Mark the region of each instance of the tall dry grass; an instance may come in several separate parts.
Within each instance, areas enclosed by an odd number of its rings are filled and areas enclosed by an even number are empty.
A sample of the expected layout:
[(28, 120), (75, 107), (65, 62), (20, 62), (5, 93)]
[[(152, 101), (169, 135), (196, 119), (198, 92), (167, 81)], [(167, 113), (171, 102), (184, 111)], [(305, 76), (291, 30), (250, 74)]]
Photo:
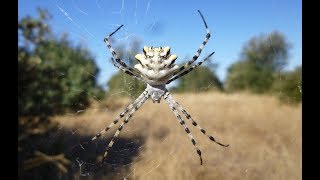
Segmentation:
[[(293, 180), (302, 179), (302, 141), (301, 124), (302, 120), (301, 111), (301, 104), (294, 106), (282, 104), (275, 98), (270, 96), (260, 96), (245, 94), (224, 94), (211, 92), (199, 94), (173, 94), (173, 96), (207, 132), (215, 137), (218, 141), (231, 145), (226, 148), (220, 146), (211, 141), (192, 125), (188, 120), (184, 118), (196, 140), (199, 147), (202, 151), (202, 155), (204, 162), (203, 166), (200, 166), (199, 158), (194, 148), (184, 130), (164, 100), (159, 104), (153, 104), (149, 99), (125, 127), (120, 136), (125, 137), (134, 137), (138, 134), (145, 137), (145, 143), (140, 149), (139, 155), (135, 157), (130, 169), (121, 175), (130, 179), (173, 179), (177, 180), (194, 179), (251, 179), (289, 179)], [(102, 112), (90, 109), (82, 115), (58, 117), (54, 119), (61, 124), (64, 128), (77, 129), (79, 134), (93, 136), (111, 122), (130, 100), (121, 100), (122, 106), (114, 110)], [(111, 137), (115, 131), (113, 130), (106, 135)]]

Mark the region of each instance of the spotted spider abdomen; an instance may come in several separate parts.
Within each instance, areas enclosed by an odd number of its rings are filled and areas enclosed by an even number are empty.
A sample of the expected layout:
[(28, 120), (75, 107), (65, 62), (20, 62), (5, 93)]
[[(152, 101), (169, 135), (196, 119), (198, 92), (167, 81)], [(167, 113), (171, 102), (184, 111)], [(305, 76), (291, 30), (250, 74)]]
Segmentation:
[(179, 69), (178, 65), (173, 64), (177, 58), (177, 55), (173, 54), (170, 54), (170, 47), (164, 47), (166, 48), (158, 47), (146, 47), (146, 45), (143, 49), (143, 54), (138, 54), (134, 57), (138, 60), (139, 63), (134, 66), (138, 71), (140, 71), (144, 80), (151, 85), (158, 85), (165, 84), (172, 76), (175, 71)]

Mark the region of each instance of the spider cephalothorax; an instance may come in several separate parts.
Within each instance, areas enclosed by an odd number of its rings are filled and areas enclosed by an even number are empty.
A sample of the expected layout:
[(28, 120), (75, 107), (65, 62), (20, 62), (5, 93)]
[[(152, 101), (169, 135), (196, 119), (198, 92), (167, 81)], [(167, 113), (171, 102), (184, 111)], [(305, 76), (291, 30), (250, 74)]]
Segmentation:
[(109, 37), (116, 33), (123, 25), (119, 27), (113, 32), (107, 36), (104, 40), (112, 54), (112, 60), (115, 66), (127, 74), (144, 82), (147, 84), (145, 91), (137, 98), (126, 107), (124, 111), (120, 113), (119, 117), (114, 120), (111, 124), (91, 139), (94, 140), (101, 136), (105, 133), (123, 117), (129, 112), (125, 119), (123, 120), (109, 144), (104, 154), (102, 162), (103, 162), (117, 137), (125, 124), (128, 123), (133, 115), (150, 96), (154, 103), (155, 102), (159, 103), (161, 98), (163, 97), (188, 135), (190, 140), (194, 146), (200, 158), (200, 163), (202, 164), (201, 152), (196, 143), (187, 125), (180, 115), (178, 111), (179, 110), (183, 113), (186, 118), (191, 121), (192, 125), (196, 127), (212, 141), (222, 146), (229, 146), (216, 141), (214, 137), (206, 134), (206, 131), (199, 126), (179, 103), (175, 101), (166, 88), (166, 85), (179, 78), (187, 74), (210, 58), (214, 53), (209, 54), (209, 55), (197, 64), (192, 64), (197, 60), (200, 55), (202, 50), (210, 37), (210, 32), (203, 16), (199, 10), (198, 11), (205, 25), (207, 33), (203, 42), (192, 59), (183, 66), (179, 67), (174, 63), (178, 56), (174, 54), (170, 54), (170, 47), (143, 47), (143, 54), (138, 54), (134, 57), (140, 62), (133, 67), (135, 68), (130, 67), (119, 58), (109, 42)]
[(148, 84), (153, 85), (160, 85), (164, 84), (172, 77), (174, 72), (179, 68), (178, 65), (174, 65), (175, 60), (177, 59), (177, 55), (173, 54), (170, 54), (170, 47), (164, 47), (166, 48), (158, 47), (146, 47), (146, 45), (143, 49), (143, 54), (138, 54), (134, 57), (137, 59), (139, 63), (134, 66), (142, 75), (142, 77)]

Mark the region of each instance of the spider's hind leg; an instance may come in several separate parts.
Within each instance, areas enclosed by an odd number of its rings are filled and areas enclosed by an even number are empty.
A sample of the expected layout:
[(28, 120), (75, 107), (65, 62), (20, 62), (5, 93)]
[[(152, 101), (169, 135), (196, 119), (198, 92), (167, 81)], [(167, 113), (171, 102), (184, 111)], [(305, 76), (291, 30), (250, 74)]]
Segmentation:
[(199, 129), (205, 136), (206, 134), (208, 138), (212, 141), (213, 141), (218, 144), (224, 147), (228, 147), (229, 145), (230, 144), (226, 144), (226, 145), (221, 143), (217, 141), (216, 141), (214, 137), (210, 135), (207, 135), (205, 130), (204, 129), (200, 127), (196, 121), (195, 122), (189, 113), (187, 113), (187, 112), (179, 103), (174, 100), (170, 94), (168, 94), (168, 101), (169, 101), (179, 108), (179, 109), (186, 117), (188, 119), (192, 122), (192, 126), (193, 125)]
[(169, 106), (174, 113), (177, 118), (179, 122), (184, 128), (185, 131), (189, 137), (190, 140), (194, 146), (200, 159), (200, 163), (202, 166), (203, 160), (202, 162), (201, 150), (197, 147), (196, 142), (193, 137), (188, 127), (183, 120), (174, 106), (174, 105), (170, 100), (168, 97), (169, 94), (170, 96), (169, 92), (166, 92), (164, 96), (163, 96), (165, 100), (169, 105)]
[(131, 72), (128, 74), (132, 73), (134, 77), (135, 76), (139, 77), (140, 73), (140, 72), (126, 64), (124, 61), (123, 62), (112, 47), (109, 40), (110, 37), (123, 27), (123, 25), (122, 25), (120, 26), (116, 29), (116, 30), (109, 34), (104, 38), (104, 42), (105, 42), (107, 47), (110, 51), (114, 59), (122, 68), (117, 67), (122, 70), (124, 69), (128, 72)]

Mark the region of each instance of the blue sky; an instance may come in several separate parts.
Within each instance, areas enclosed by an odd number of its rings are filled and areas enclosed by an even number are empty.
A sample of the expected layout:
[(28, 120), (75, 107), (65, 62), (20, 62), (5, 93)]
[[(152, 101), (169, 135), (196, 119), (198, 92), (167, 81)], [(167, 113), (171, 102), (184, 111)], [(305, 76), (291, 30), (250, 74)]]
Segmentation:
[(226, 0), (222, 1), (206, 0), (193, 1), (189, 0), (182, 1), (154, 0), (96, 0), (92, 1), (76, 0), (59, 1), (55, 0), (18, 0), (18, 19), (27, 15), (36, 16), (36, 7), (47, 8), (53, 18), (49, 23), (56, 34), (68, 33), (71, 40), (75, 43), (80, 43), (90, 50), (95, 59), (100, 71), (98, 82), (103, 85), (112, 75), (118, 71), (110, 62), (111, 53), (107, 50), (103, 40), (106, 34), (110, 33), (119, 25), (124, 24), (124, 28), (115, 35), (119, 43), (127, 44), (134, 38), (140, 39), (145, 46), (171, 46), (171, 52), (178, 55), (177, 63), (182, 63), (186, 56), (193, 57), (202, 42), (206, 33), (203, 23), (197, 11), (199, 9), (203, 14), (211, 32), (211, 38), (204, 49), (200, 59), (204, 58), (208, 54), (215, 50), (213, 62), (218, 64), (216, 72), (220, 79), (224, 80), (228, 67), (238, 59), (243, 46), (251, 37), (263, 34), (267, 34), (275, 30), (283, 33), (292, 46), (290, 50), (289, 64), (286, 69), (291, 70), (302, 63), (302, 0), (248, 0), (238, 1)]

